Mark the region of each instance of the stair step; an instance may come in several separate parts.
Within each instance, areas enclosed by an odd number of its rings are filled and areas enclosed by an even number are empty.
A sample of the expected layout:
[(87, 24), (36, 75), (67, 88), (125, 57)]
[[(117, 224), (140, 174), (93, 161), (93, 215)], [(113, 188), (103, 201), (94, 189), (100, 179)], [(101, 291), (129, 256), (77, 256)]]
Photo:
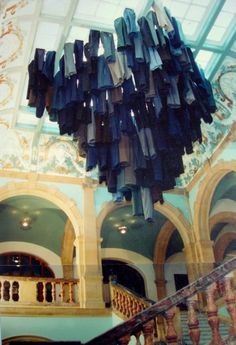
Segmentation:
[[(209, 326), (207, 317), (203, 314), (199, 313), (197, 315), (199, 323), (199, 327), (201, 332), (200, 339), (200, 345), (206, 345), (210, 343), (211, 339), (211, 334), (212, 334), (210, 326)], [(181, 323), (182, 329), (182, 338), (184, 342), (184, 344), (188, 345), (192, 345), (192, 343), (189, 337), (189, 331), (187, 323), (188, 321), (188, 314), (182, 312), (180, 316)], [(228, 333), (229, 325), (221, 323), (219, 328), (222, 338), (226, 338), (228, 337)]]

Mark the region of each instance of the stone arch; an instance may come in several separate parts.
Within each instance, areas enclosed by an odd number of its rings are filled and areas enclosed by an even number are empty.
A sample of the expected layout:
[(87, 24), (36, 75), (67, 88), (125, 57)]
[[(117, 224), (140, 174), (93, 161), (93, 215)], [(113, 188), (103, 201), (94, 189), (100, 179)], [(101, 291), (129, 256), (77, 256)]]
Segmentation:
[(79, 236), (80, 232), (80, 225), (82, 221), (81, 215), (74, 201), (63, 194), (57, 188), (45, 185), (41, 183), (31, 181), (29, 182), (11, 182), (0, 188), (0, 202), (8, 198), (18, 196), (24, 195), (37, 196), (45, 199), (52, 202), (60, 208), (68, 217), (72, 225), (74, 230), (75, 236)]
[(162, 205), (161, 205), (157, 203), (154, 205), (155, 210), (159, 212), (167, 218), (179, 232), (183, 241), (185, 247), (186, 246), (192, 242), (192, 233), (190, 230), (191, 226), (190, 224), (185, 218), (181, 211), (177, 208), (173, 206), (168, 202), (166, 202)]
[[(156, 204), (154, 205), (154, 209), (159, 212), (163, 215), (167, 217), (178, 230), (179, 231), (184, 243), (184, 245), (187, 245), (190, 241), (191, 243), (191, 238), (190, 225), (183, 215), (181, 211), (173, 206), (168, 202), (166, 202), (162, 205)], [(116, 209), (131, 205), (131, 203), (130, 202), (126, 202), (119, 204), (113, 204), (115, 203), (111, 201), (106, 203), (106, 204), (100, 212), (97, 218), (97, 226), (98, 238), (100, 235), (103, 222), (109, 213), (110, 213)]]
[[(192, 242), (190, 229), (190, 225), (183, 215), (181, 211), (173, 206), (169, 202), (165, 202), (163, 205), (155, 204), (154, 209), (159, 212), (163, 215), (167, 217), (168, 221), (163, 225), (164, 229), (172, 229), (169, 233), (170, 237), (174, 229), (178, 230), (184, 242), (184, 246), (188, 246)], [(114, 202), (110, 201), (103, 208), (99, 214), (97, 218), (97, 226), (98, 238), (100, 235), (103, 222), (109, 213), (110, 213), (116, 209), (131, 205), (131, 203), (127, 202), (116, 205)], [(156, 271), (156, 267), (160, 266), (159, 267), (160, 271), (156, 272), (156, 277), (155, 281), (157, 285), (161, 280), (162, 278), (160, 278), (160, 281), (158, 277), (161, 271), (163, 271), (163, 274), (161, 274), (161, 277), (164, 275), (163, 267), (163, 263), (165, 256), (165, 251), (162, 246), (160, 253), (160, 257), (156, 257), (154, 253), (153, 261), (154, 267), (154, 271)], [(163, 289), (159, 294), (161, 298), (165, 296), (165, 290)], [(167, 232), (163, 231), (163, 240), (167, 233)], [(164, 240), (168, 242), (169, 238)], [(157, 253), (157, 247), (154, 252)]]
[(27, 335), (20, 335), (18, 336), (14, 336), (3, 339), (3, 345), (8, 345), (12, 343), (14, 341), (19, 341), (23, 343), (24, 341), (31, 342), (35, 341), (38, 342), (47, 342), (52, 341), (48, 338), (39, 336)]
[(219, 212), (210, 218), (209, 223), (209, 229), (210, 233), (211, 233), (214, 227), (217, 223), (226, 223), (235, 224), (236, 222), (236, 212)]
[(98, 237), (99, 238), (101, 231), (102, 225), (104, 221), (108, 214), (115, 210), (119, 208), (123, 208), (124, 207), (129, 206), (132, 204), (129, 202), (123, 202), (119, 204), (116, 204), (112, 201), (106, 202), (104, 206), (98, 215), (97, 217), (96, 224), (97, 231)]
[(209, 168), (205, 176), (199, 185), (197, 197), (195, 202), (194, 211), (194, 222), (195, 234), (197, 241), (210, 241), (209, 220), (209, 214), (211, 202), (213, 196), (216, 188), (219, 183), (223, 177), (227, 174), (232, 171), (236, 172), (236, 162), (234, 161), (227, 162), (223, 161), (219, 161), (213, 168)]
[(230, 232), (226, 233), (224, 233), (216, 242), (214, 248), (215, 259), (217, 263), (218, 263), (222, 262), (224, 258), (224, 254), (225, 250), (230, 243), (231, 241), (236, 240), (236, 233)]

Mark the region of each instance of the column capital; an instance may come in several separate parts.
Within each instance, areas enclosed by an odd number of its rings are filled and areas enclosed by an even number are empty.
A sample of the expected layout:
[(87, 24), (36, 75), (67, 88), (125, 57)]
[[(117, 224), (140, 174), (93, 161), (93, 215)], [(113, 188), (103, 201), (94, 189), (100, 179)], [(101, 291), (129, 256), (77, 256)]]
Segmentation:
[(91, 189), (96, 190), (98, 185), (98, 181), (96, 181), (90, 178), (86, 177), (85, 177), (82, 184), (83, 188), (83, 189), (88, 188), (93, 188)]

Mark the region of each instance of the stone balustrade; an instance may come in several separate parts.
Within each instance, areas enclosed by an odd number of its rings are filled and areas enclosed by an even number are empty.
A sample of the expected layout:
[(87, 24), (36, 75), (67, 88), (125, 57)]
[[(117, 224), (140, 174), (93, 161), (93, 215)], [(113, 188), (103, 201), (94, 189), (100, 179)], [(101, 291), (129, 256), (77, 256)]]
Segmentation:
[[(216, 282), (207, 287), (205, 292), (206, 302), (205, 310), (210, 328), (212, 333), (211, 337), (212, 339), (210, 345), (219, 345), (230, 344), (230, 339), (236, 339), (236, 294), (234, 290), (234, 281), (233, 277), (226, 276), (225, 278), (216, 284)], [(153, 345), (155, 341), (165, 341), (166, 344), (177, 345), (181, 340), (181, 334), (177, 333), (175, 318), (178, 312), (177, 308), (173, 307), (162, 314), (162, 322), (160, 321), (160, 317), (152, 320), (143, 325), (141, 329), (133, 333), (136, 339), (136, 344), (141, 344), (140, 340), (141, 334), (143, 337), (145, 345)], [(127, 319), (143, 311), (151, 305), (151, 302), (136, 296), (122, 286), (114, 284), (110, 285), (111, 291), (112, 307), (115, 312), (124, 319)], [(188, 311), (188, 318), (187, 323), (189, 330), (189, 338), (193, 345), (199, 345), (201, 338), (201, 330), (199, 324), (197, 312), (201, 303), (199, 303), (198, 296), (197, 294), (186, 300), (186, 303)], [(224, 294), (224, 298), (231, 322), (229, 325), (229, 339), (222, 339), (219, 329), (220, 319), (218, 315), (217, 298), (222, 296), (222, 290)], [(130, 335), (126, 335), (120, 338), (120, 344), (130, 344)]]
[(75, 279), (63, 279), (26, 277), (0, 276), (0, 305), (6, 305), (10, 304), (21, 305), (23, 304), (28, 305), (39, 305), (43, 304), (64, 305), (62, 304), (71, 305), (79, 305), (79, 280)]

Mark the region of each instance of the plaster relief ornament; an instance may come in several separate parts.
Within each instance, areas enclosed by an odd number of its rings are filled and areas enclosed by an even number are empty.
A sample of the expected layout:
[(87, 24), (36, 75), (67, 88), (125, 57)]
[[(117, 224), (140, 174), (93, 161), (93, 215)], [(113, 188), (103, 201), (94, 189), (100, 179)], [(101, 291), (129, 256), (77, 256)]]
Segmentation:
[(26, 0), (13, 1), (3, 0), (0, 5), (0, 11), (4, 13), (3, 14), (2, 19), (6, 19), (11, 16), (12, 16), (16, 13), (18, 9), (25, 7), (28, 3), (28, 1)]
[(13, 61), (19, 56), (22, 51), (23, 47), (23, 35), (20, 29), (14, 24), (10, 21), (5, 26), (4, 24), (0, 32), (0, 68), (6, 68), (7, 65)]
[(6, 105), (10, 100), (11, 99), (13, 94), (14, 84), (12, 80), (8, 77), (2, 74), (0, 74), (0, 107), (2, 107)]

